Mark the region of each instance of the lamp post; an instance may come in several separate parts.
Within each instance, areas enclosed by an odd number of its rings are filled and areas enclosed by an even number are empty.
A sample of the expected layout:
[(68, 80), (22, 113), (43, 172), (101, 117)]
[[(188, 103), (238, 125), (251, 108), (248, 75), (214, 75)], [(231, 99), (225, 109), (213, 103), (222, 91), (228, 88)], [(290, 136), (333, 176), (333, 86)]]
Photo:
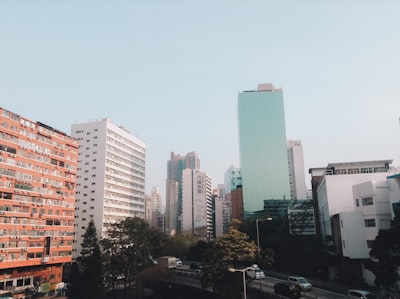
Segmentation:
[(243, 298), (246, 299), (247, 299), (246, 288), (245, 272), (250, 269), (254, 269), (258, 268), (258, 266), (257, 264), (253, 264), (252, 266), (247, 267), (243, 269), (238, 269), (232, 268), (232, 267), (228, 269), (230, 272), (242, 272), (243, 282)]
[(260, 250), (259, 233), (259, 224), (258, 226), (259, 221), (270, 221), (273, 219), (270, 217), (266, 217), (268, 218), (256, 219), (256, 224), (257, 240), (257, 246), (258, 258), (258, 262), (261, 266), (260, 257)]

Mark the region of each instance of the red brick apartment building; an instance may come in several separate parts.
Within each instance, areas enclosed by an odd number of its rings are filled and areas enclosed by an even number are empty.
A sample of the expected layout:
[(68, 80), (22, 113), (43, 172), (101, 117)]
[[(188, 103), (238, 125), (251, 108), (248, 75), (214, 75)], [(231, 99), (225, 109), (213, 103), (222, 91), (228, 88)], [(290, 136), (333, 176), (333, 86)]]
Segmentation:
[(25, 298), (26, 290), (35, 288), (44, 293), (55, 289), (62, 284), (63, 264), (71, 262), (74, 224), (74, 215), (77, 165), (78, 153), (78, 143), (72, 138), (64, 133), (39, 122), (35, 122), (0, 107), (0, 297), (9, 294), (15, 298)]

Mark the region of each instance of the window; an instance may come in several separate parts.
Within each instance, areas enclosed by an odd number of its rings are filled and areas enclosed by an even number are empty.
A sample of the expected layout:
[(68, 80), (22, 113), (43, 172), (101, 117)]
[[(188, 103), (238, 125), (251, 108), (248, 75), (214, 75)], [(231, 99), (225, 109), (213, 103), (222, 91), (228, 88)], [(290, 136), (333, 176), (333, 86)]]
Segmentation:
[(366, 219), (364, 220), (365, 224), (365, 227), (376, 227), (376, 222), (374, 218), (372, 219)]
[(356, 202), (356, 206), (359, 207), (359, 199), (357, 197)]
[(367, 242), (367, 248), (369, 248), (369, 249), (373, 248), (374, 244), (374, 240), (369, 240), (365, 241)]
[(348, 169), (348, 174), (358, 174), (359, 173), (359, 169)]
[(373, 198), (371, 197), (364, 197), (366, 198), (362, 198), (362, 205), (364, 206), (373, 205)]
[(361, 173), (373, 173), (373, 169), (371, 168), (361, 168)]

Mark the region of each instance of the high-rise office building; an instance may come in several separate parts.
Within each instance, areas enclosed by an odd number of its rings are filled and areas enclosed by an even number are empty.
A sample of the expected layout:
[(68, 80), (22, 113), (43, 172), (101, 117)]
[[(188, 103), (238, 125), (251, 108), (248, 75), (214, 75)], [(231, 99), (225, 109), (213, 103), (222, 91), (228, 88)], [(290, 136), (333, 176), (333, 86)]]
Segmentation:
[(77, 173), (78, 145), (71, 137), (60, 131), (39, 122), (32, 121), (15, 113), (0, 108), (0, 262), (0, 297), (15, 298), (25, 298), (25, 292), (29, 289), (46, 293), (62, 285), (63, 264), (72, 262), (72, 250), (74, 227), (76, 177)]
[(303, 148), (300, 140), (289, 140), (287, 143), (287, 147), (289, 167), (289, 173), (291, 196), (291, 200), (307, 200), (307, 190), (305, 177), (305, 173), (303, 152)]
[(239, 143), (241, 170), (243, 186), (244, 213), (246, 218), (258, 217), (258, 213), (263, 213), (263, 201), (271, 199), (290, 199), (290, 190), (286, 136), (283, 94), (281, 89), (275, 89), (272, 84), (259, 84), (257, 90), (239, 92), (238, 102)]
[(186, 168), (182, 174), (182, 232), (199, 236), (208, 239), (212, 237), (213, 229), (212, 204), (212, 198), (211, 179), (205, 172), (198, 169), (194, 169)]
[(72, 125), (72, 135), (79, 143), (78, 178), (76, 201), (76, 215), (75, 236), (73, 254), (74, 259), (79, 255), (84, 234), (90, 220), (94, 221), (99, 237), (104, 237), (110, 225), (128, 217), (138, 217), (145, 218), (145, 173), (146, 143), (133, 135), (123, 127), (115, 125), (110, 119), (105, 118), (98, 121)]
[(184, 156), (171, 152), (171, 159), (167, 163), (166, 195), (166, 199), (165, 226), (166, 231), (174, 233), (182, 231), (182, 175), (184, 169), (200, 169), (200, 160), (196, 152), (191, 152)]

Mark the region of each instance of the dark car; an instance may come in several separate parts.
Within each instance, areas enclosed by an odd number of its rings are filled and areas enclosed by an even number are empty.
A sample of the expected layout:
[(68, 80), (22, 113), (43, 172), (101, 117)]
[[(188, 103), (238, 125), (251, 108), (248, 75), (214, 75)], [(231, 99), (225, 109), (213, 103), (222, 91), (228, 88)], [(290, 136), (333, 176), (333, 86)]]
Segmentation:
[(201, 270), (202, 270), (203, 266), (201, 262), (193, 262), (191, 263), (190, 264), (190, 269)]
[(301, 291), (299, 286), (290, 282), (279, 282), (275, 284), (274, 289), (275, 294), (278, 294), (292, 299), (296, 299), (300, 298), (301, 294)]

